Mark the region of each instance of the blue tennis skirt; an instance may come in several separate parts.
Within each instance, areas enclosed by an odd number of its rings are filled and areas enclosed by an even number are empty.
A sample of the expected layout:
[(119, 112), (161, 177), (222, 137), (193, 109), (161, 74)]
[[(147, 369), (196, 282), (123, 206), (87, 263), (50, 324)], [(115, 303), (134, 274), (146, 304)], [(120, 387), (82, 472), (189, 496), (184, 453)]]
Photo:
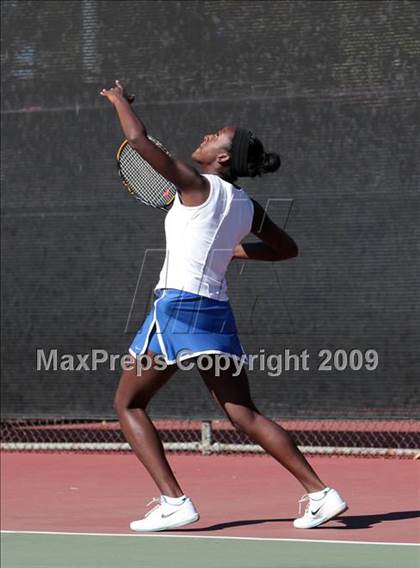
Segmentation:
[(233, 312), (229, 302), (216, 300), (188, 292), (172, 289), (159, 289), (154, 291), (156, 298), (152, 308), (134, 339), (129, 349), (130, 354), (135, 357), (145, 354), (149, 350), (157, 354), (162, 355), (167, 363), (172, 363), (204, 354), (223, 354), (240, 358), (245, 354), (239, 340)]

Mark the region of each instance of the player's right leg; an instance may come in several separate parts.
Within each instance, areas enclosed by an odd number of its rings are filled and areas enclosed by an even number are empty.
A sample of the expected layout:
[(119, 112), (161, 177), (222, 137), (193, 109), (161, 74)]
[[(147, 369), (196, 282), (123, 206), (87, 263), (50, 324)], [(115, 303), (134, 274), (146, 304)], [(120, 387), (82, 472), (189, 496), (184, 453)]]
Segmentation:
[[(133, 359), (133, 366), (122, 374), (115, 397), (114, 404), (124, 436), (138, 458), (143, 464), (157, 485), (161, 494), (158, 505), (146, 514), (145, 518), (131, 523), (130, 527), (137, 531), (156, 531), (175, 528), (198, 520), (199, 514), (189, 498), (184, 495), (165, 456), (163, 445), (156, 429), (146, 412), (146, 407), (156, 392), (172, 377), (176, 370), (176, 365), (168, 366), (164, 369), (157, 369), (152, 366), (146, 369), (137, 369)], [(154, 353), (148, 352), (149, 357), (154, 358)]]

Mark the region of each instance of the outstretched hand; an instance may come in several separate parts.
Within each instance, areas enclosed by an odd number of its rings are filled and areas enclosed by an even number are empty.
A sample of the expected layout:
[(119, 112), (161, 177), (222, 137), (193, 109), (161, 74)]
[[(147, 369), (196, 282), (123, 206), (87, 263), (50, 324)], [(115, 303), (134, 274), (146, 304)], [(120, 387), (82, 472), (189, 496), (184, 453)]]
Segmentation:
[(107, 97), (109, 101), (113, 104), (124, 99), (131, 104), (135, 99), (135, 94), (128, 95), (124, 86), (119, 80), (116, 80), (115, 83), (116, 86), (109, 89), (102, 89), (99, 95)]

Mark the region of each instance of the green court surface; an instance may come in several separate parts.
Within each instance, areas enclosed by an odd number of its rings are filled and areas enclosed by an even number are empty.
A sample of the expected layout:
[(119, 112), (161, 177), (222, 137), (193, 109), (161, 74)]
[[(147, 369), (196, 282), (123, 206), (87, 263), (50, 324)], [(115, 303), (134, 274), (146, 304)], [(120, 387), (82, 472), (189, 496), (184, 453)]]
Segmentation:
[(164, 536), (96, 535), (16, 533), (2, 533), (1, 568), (124, 568), (132, 567), (151, 568), (350, 568), (418, 568), (420, 564), (420, 547), (412, 545), (355, 543), (346, 542), (231, 538)]

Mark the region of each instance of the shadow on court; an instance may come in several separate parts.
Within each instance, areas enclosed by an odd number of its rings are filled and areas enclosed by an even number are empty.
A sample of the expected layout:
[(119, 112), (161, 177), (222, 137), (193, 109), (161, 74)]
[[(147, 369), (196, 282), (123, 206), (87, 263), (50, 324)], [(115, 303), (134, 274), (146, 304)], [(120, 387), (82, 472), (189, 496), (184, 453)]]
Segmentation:
[(343, 523), (343, 526), (329, 526), (327, 525), (319, 527), (323, 529), (333, 529), (337, 530), (346, 529), (366, 529), (386, 521), (397, 521), (411, 519), (420, 517), (420, 510), (409, 511), (391, 512), (373, 515), (342, 516), (336, 519), (337, 522)]
[(293, 522), (294, 518), (272, 518), (270, 519), (264, 519), (242, 520), (234, 521), (223, 523), (216, 524), (204, 527), (197, 528), (193, 528), (177, 529), (170, 532), (194, 532), (213, 531), (242, 526), (256, 525), (268, 523)]
[[(336, 530), (349, 529), (367, 529), (377, 524), (388, 521), (396, 521), (416, 518), (420, 518), (420, 510), (393, 512), (373, 515), (368, 515), (346, 516), (336, 518), (331, 522), (337, 522), (342, 523), (342, 527), (336, 525), (330, 526), (327, 524), (318, 528), (321, 529), (332, 529)], [(274, 523), (293, 522), (294, 518), (271, 518), (267, 519), (241, 520), (215, 524), (206, 527), (178, 529), (171, 531), (179, 533), (186, 532), (190, 533), (193, 532), (214, 531), (242, 526), (258, 525), (266, 523)]]

